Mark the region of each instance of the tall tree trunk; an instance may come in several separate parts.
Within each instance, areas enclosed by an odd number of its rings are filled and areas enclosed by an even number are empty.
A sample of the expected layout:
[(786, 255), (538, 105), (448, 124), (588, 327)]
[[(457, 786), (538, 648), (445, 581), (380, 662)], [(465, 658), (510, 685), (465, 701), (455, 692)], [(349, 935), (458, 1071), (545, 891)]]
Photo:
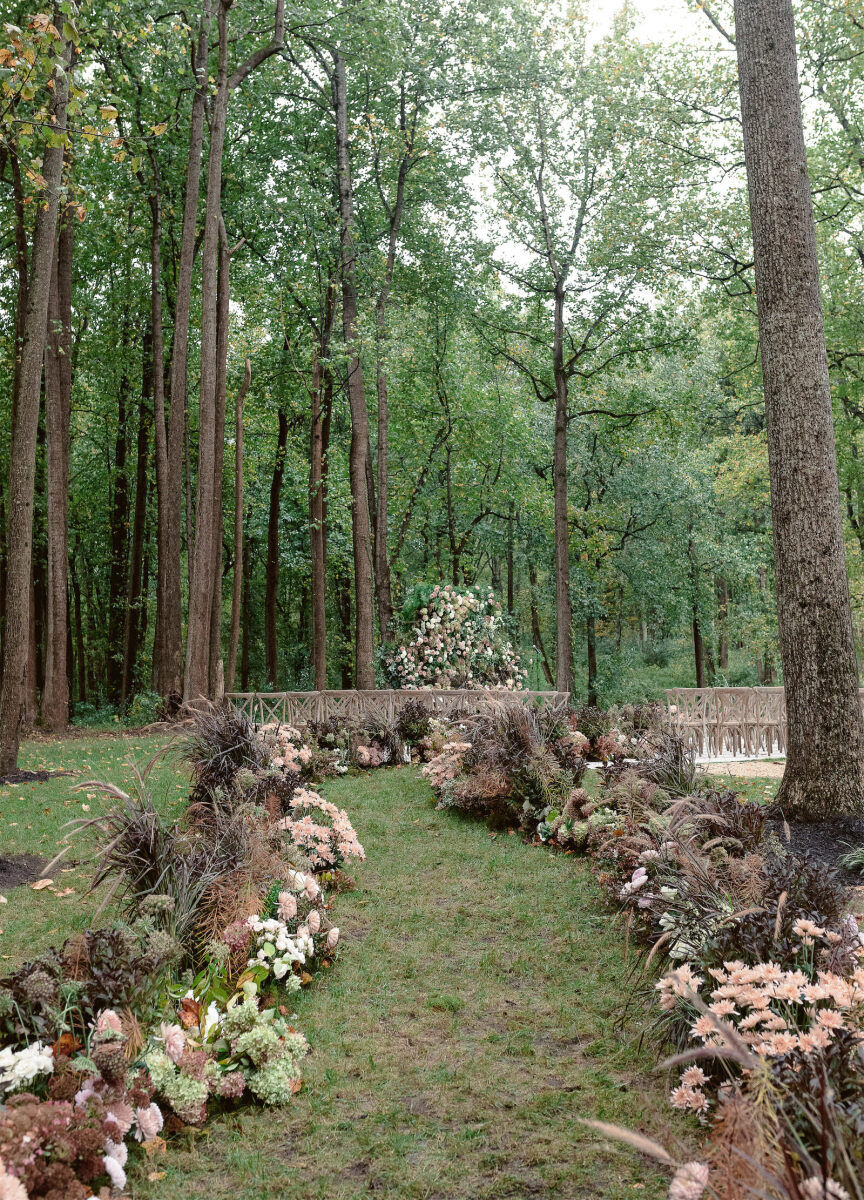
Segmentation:
[(568, 389), (563, 359), (565, 291), (560, 279), (555, 285), (554, 303), (553, 368), (555, 384), (555, 412), (553, 468), (556, 605), (556, 686), (559, 691), (572, 691), (572, 606), (570, 592), (570, 580), (567, 457)]
[(540, 627), (538, 609), (536, 599), (536, 568), (529, 560), (529, 581), (532, 635), (533, 644), (541, 656), (541, 664), (544, 675), (550, 688), (554, 688), (555, 682), (544, 645)]
[(244, 378), (235, 401), (235, 476), (234, 499), (234, 556), (232, 590), (232, 602), (228, 660), (226, 675), (226, 690), (230, 691), (234, 689), (239, 641), (243, 578), (243, 404), (251, 382), (251, 359), (247, 356), (244, 367)]
[(719, 667), (721, 671), (726, 671), (728, 667), (728, 613), (729, 593), (728, 582), (723, 576), (717, 579), (716, 589), (717, 595), (717, 605), (719, 636), (718, 641), (718, 653)]
[(217, 520), (215, 486), (218, 371), (218, 293), (222, 166), (228, 103), (228, 13), (233, 0), (219, 0), (218, 18), (219, 38), (219, 57), (216, 90), (211, 109), (206, 208), (202, 249), (201, 320), (201, 366), (198, 433), (198, 465), (193, 566), (188, 609), (184, 700), (185, 704), (210, 695), (209, 665), (213, 591), (217, 548), (214, 541)]
[(144, 545), (146, 533), (150, 412), (147, 402), (152, 398), (155, 380), (152, 332), (143, 338), (142, 359), (142, 392), (139, 407), (136, 452), (136, 487), (127, 585), (124, 627), (124, 641), (120, 701), (124, 707), (136, 688), (136, 670), (141, 638)]
[(597, 681), (596, 621), (592, 611), (586, 618), (586, 633), (588, 680), (587, 702), (589, 706), (598, 706)]
[(265, 594), (265, 664), (268, 683), (275, 686), (279, 677), (277, 627), (278, 621), (280, 503), (287, 443), (288, 424), (285, 411), (281, 406), (278, 411), (278, 429), (277, 446), (271, 482), (269, 501)]
[(67, 676), (68, 608), (68, 492), (72, 371), (71, 354), (72, 277), (74, 236), (73, 221), (68, 210), (61, 219), (54, 282), (50, 299), (45, 362), (45, 389), (47, 469), (47, 621), (45, 683), (42, 699), (42, 723), (48, 730), (59, 732), (67, 727), (69, 719), (69, 689)]
[(841, 812), (859, 812), (864, 806), (864, 734), (846, 567), (816, 241), (803, 133), (792, 0), (735, 0), (736, 35), (743, 133), (749, 192), (768, 442), (778, 616), (787, 713), (787, 764), (777, 799), (789, 817), (815, 821)]
[(251, 590), (253, 565), (252, 560), (254, 541), (247, 534), (243, 557), (243, 589), (241, 615), (242, 641), (241, 666), (241, 691), (248, 691), (250, 674), (251, 611)]
[(87, 668), (86, 647), (82, 613), (81, 590), (75, 564), (78, 551), (78, 540), (69, 561), (69, 568), (74, 608), (75, 622), (77, 681), (77, 703), (82, 704), (87, 702)]
[(704, 643), (697, 609), (694, 604), (692, 615), (692, 634), (696, 679), (696, 687), (701, 689), (706, 687)]
[(57, 228), (59, 194), (62, 178), (69, 82), (67, 73), (54, 72), (51, 94), (52, 142), (45, 147), (41, 171), (45, 185), (36, 214), (28, 284), (28, 303), (24, 322), (19, 391), (11, 431), (10, 454), (6, 636), (5, 662), (0, 700), (0, 774), (7, 774), (17, 767), (19, 730), (29, 637), (30, 598), (36, 446), (49, 297)]
[[(221, 468), (224, 437), (219, 438), (220, 411), (224, 430), (224, 406), (220, 400), (222, 367), (219, 352), (219, 297), (220, 247), (222, 168), (229, 95), (251, 71), (280, 49), (284, 40), (284, 0), (277, 0), (273, 40), (252, 54), (228, 77), (228, 15), (234, 0), (218, 0), (218, 63), (216, 89), (211, 104), (206, 209), (202, 244), (201, 371), (199, 401), (198, 470), (194, 552), (188, 611), (184, 701), (187, 705), (196, 699), (213, 694), (214, 681), (211, 677), (214, 612), (214, 593), (221, 555), (221, 538), (216, 535), (221, 523)], [(212, 674), (221, 674), (221, 651), (218, 656), (219, 666)], [(224, 290), (227, 299), (227, 278)]]
[(514, 537), (515, 507), (512, 499), (508, 507), (507, 532), (507, 612), (512, 617), (515, 611), (514, 551)]
[(162, 696), (178, 698), (183, 690), (181, 571), (181, 531), (180, 514), (183, 509), (183, 445), (187, 396), (188, 343), (203, 139), (205, 106), (209, 92), (208, 69), (209, 34), (214, 0), (203, 0), (194, 64), (196, 83), (191, 112), (180, 255), (177, 280), (170, 376), (170, 411), (165, 440), (164, 470), (159, 500), (156, 631), (154, 641), (154, 687)]
[(357, 329), (356, 253), (354, 246), (354, 219), (348, 131), (346, 67), (342, 54), (334, 50), (332, 84), (336, 131), (340, 226), (343, 334), (348, 357), (348, 375), (347, 384), (352, 430), (349, 460), (349, 473), (352, 502), (352, 527), (355, 597), (355, 686), (359, 689), (375, 689), (372, 551), (367, 480), (367, 461), (369, 441), (368, 419)]
[[(111, 556), (109, 575), (109, 590), (107, 683), (109, 694), (115, 701), (120, 699), (122, 675), (123, 639), (126, 604), (126, 585), (128, 573), (129, 483), (127, 472), (128, 440), (128, 401), (131, 388), (129, 377), (125, 367), (119, 383), (117, 399), (117, 427), (114, 453), (112, 499), (109, 516)], [(123, 345), (127, 342), (126, 325), (124, 321)]]
[(222, 654), (223, 516), (223, 477), (225, 433), (227, 402), (227, 364), (230, 288), (230, 252), (224, 222), (220, 213), (219, 226), (219, 255), (217, 297), (216, 385), (214, 462), (212, 487), (214, 495), (212, 585), (208, 676), (209, 680), (208, 695), (218, 700), (224, 695), (224, 666)]
[(309, 507), (311, 572), (312, 638), (314, 689), (326, 691), (327, 679), (326, 656), (326, 571), (324, 505), (324, 462), (325, 454), (323, 438), (323, 372), (317, 351), (313, 362), (312, 403), (310, 438)]

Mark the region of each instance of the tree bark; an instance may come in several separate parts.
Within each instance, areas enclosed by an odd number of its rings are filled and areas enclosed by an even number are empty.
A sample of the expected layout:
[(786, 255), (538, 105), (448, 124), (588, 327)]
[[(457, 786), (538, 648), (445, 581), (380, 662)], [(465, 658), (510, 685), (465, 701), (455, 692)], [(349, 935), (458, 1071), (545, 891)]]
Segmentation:
[(124, 642), (120, 696), (121, 705), (125, 706), (137, 687), (137, 664), (141, 637), (143, 572), (148, 490), (149, 428), (151, 417), (148, 402), (153, 396), (155, 356), (152, 351), (152, 331), (143, 340), (142, 365), (142, 392), (139, 407), (136, 449), (136, 485), (124, 620)]
[(560, 691), (572, 691), (572, 610), (570, 583), (567, 457), (568, 389), (563, 359), (565, 289), (559, 279), (556, 283), (554, 298), (553, 370), (555, 385), (555, 410), (553, 466), (556, 609), (556, 688)]
[(326, 652), (326, 579), (324, 470), (325, 454), (323, 434), (324, 428), (322, 395), (323, 391), (323, 371), (316, 351), (313, 364), (312, 401), (310, 440), (309, 506), (311, 571), (312, 638), (314, 689), (326, 691), (327, 679)]
[(72, 373), (71, 350), (72, 280), (74, 232), (73, 218), (67, 210), (60, 222), (54, 284), (50, 298), (45, 363), (45, 392), (47, 467), (47, 619), (45, 682), (42, 699), (42, 724), (54, 733), (64, 730), (69, 722), (69, 689), (67, 676), (68, 604), (68, 491)]
[(281, 406), (278, 411), (278, 426), (277, 447), (270, 487), (265, 591), (265, 661), (267, 682), (275, 687), (278, 680), (278, 638), (277, 634), (279, 571), (279, 540), (280, 506), (287, 442), (288, 425), (285, 411)]
[(728, 667), (728, 612), (729, 592), (728, 583), (725, 577), (720, 577), (716, 584), (719, 637), (718, 642), (718, 655), (719, 667), (721, 671), (726, 671)]
[(243, 581), (243, 404), (251, 382), (251, 360), (248, 356), (245, 361), (243, 382), (235, 399), (235, 477), (234, 500), (234, 556), (232, 590), (232, 602), (228, 660), (226, 674), (226, 690), (233, 691), (234, 687), (239, 640)]
[(170, 409), (167, 431), (162, 423), (165, 448), (160, 483), (157, 535), (157, 609), (154, 645), (154, 688), (164, 697), (178, 698), (183, 690), (181, 569), (181, 513), (183, 509), (183, 445), (187, 395), (188, 343), (203, 139), (205, 104), (209, 90), (208, 77), (209, 34), (214, 0), (203, 0), (194, 64), (196, 83), (191, 112), (180, 255), (177, 280), (170, 376)]
[(353, 201), (348, 132), (346, 67), (341, 52), (333, 51), (332, 93), (335, 118), (339, 196), (343, 332), (348, 359), (348, 375), (347, 384), (352, 430), (349, 460), (349, 473), (352, 502), (352, 531), (355, 596), (355, 685), (358, 689), (374, 689), (374, 623), (372, 555), (367, 468), (369, 437), (368, 419), (357, 329), (357, 299)]
[(586, 639), (587, 651), (588, 683), (587, 704), (596, 707), (598, 703), (597, 682), (596, 624), (594, 614), (590, 612), (586, 619)]
[(532, 634), (532, 638), (534, 646), (541, 656), (541, 666), (547, 682), (550, 688), (554, 688), (555, 682), (543, 641), (539, 620), (539, 616), (536, 598), (536, 568), (529, 560), (529, 582)]
[(6, 645), (2, 688), (0, 692), (0, 774), (7, 774), (17, 767), (19, 731), (29, 635), (31, 570), (36, 452), (43, 361), (64, 152), (69, 82), (67, 73), (54, 72), (50, 106), (52, 121), (50, 140), (44, 151), (41, 173), (45, 184), (37, 209), (28, 282), (28, 300), (24, 323), (19, 392), (11, 430), (8, 541)]
[(736, 38), (743, 133), (750, 203), (769, 459), (778, 617), (787, 714), (787, 764), (777, 799), (789, 817), (813, 821), (864, 808), (864, 736), (845, 556), (815, 230), (803, 132), (792, 0), (735, 0)]
[(697, 610), (694, 604), (692, 616), (692, 635), (696, 680), (696, 687), (701, 689), (706, 687), (704, 644)]
[(215, 489), (218, 351), (218, 291), (222, 169), (228, 102), (228, 13), (234, 0), (218, 0), (219, 52), (216, 91), (211, 107), (206, 206), (202, 253), (201, 314), (201, 366), (198, 433), (198, 466), (193, 564), (188, 607), (184, 704), (210, 696), (210, 637), (216, 552), (214, 540), (217, 518)]

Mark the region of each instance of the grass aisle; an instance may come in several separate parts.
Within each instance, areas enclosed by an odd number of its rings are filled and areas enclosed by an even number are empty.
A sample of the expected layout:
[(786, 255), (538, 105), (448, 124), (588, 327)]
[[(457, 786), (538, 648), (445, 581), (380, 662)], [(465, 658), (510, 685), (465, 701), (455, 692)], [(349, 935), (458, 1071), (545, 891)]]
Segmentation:
[(584, 864), (525, 846), (517, 836), (491, 837), (483, 825), (433, 809), (428, 789), (415, 769), (375, 772), (327, 785), (327, 796), (348, 809), (368, 857), (357, 873), (358, 891), (337, 897), (334, 916), (345, 935), (344, 950), (332, 974), (303, 997), (298, 1022), (312, 1042), (301, 1094), (287, 1111), (253, 1112), (216, 1124), (185, 1153), (174, 1143), (157, 1184), (135, 1184), (133, 1196), (165, 1200), (199, 1197), (251, 1200), (354, 1200), (361, 1197), (420, 1198), (588, 1197), (607, 1200), (665, 1195), (660, 1177), (626, 1150), (600, 1142), (574, 1120), (580, 1115), (662, 1129), (666, 1106), (660, 1085), (645, 1086), (652, 1060), (614, 1027), (624, 994), (621, 927), (613, 929)]
[[(325, 794), (348, 810), (368, 857), (356, 872), (358, 890), (337, 897), (333, 914), (345, 937), (336, 967), (299, 999), (298, 1024), (312, 1041), (302, 1091), (287, 1110), (252, 1109), (211, 1123), (189, 1142), (173, 1139), (166, 1157), (143, 1165), (130, 1176), (130, 1195), (140, 1200), (351, 1200), (374, 1196), (397, 1200), (501, 1200), (505, 1197), (656, 1200), (666, 1190), (648, 1163), (576, 1124), (578, 1116), (614, 1121), (661, 1135), (669, 1113), (651, 1054), (637, 1051), (638, 1030), (615, 1028), (627, 990), (622, 929), (604, 909), (585, 863), (527, 846), (516, 836), (491, 836), (483, 824), (435, 810), (418, 771), (405, 767), (328, 783)], [(81, 866), (56, 875), (64, 897), (17, 887), (0, 910), (2, 970), (89, 924), (97, 902), (85, 894), (90, 872)], [(74, 779), (66, 777), (42, 783), (0, 788), (0, 847), (4, 853), (54, 854), (63, 820), (108, 808), (102, 795), (70, 792)], [(28, 743), (21, 765), (67, 769), (131, 786), (127, 755), (143, 761), (160, 745), (154, 739), (116, 737)], [(169, 760), (160, 762), (152, 780), (155, 798), (166, 813), (181, 815), (189, 784)]]

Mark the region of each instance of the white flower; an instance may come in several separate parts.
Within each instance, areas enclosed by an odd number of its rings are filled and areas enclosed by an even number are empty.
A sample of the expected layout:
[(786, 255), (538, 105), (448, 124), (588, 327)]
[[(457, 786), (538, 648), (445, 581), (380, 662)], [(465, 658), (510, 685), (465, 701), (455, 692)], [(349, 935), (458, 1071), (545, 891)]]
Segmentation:
[(102, 1160), (106, 1171), (110, 1178), (114, 1188), (121, 1191), (126, 1188), (126, 1175), (122, 1165), (111, 1155), (105, 1155)]
[(0, 1090), (12, 1091), (31, 1081), (38, 1075), (54, 1073), (54, 1060), (51, 1048), (37, 1041), (17, 1052), (9, 1047), (0, 1050)]
[(215, 1001), (211, 1001), (205, 1014), (202, 1031), (202, 1037), (205, 1039), (209, 1037), (211, 1031), (216, 1030), (221, 1023), (221, 1016), (217, 1005)]

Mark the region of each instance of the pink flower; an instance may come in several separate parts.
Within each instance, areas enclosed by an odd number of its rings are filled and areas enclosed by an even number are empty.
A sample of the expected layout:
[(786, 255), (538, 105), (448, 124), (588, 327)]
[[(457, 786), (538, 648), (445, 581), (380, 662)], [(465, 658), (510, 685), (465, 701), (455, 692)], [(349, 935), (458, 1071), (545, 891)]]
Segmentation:
[(278, 898), (278, 915), (283, 922), (287, 922), (294, 919), (297, 914), (297, 901), (295, 896), (291, 892), (284, 891), (279, 893)]
[(134, 1116), (133, 1110), (129, 1104), (121, 1100), (116, 1100), (109, 1105), (106, 1120), (111, 1123), (116, 1125), (120, 1131), (121, 1138), (126, 1136), (132, 1127)]
[(668, 1194), (668, 1200), (701, 1200), (709, 1181), (709, 1168), (707, 1164), (696, 1162), (690, 1162), (679, 1168), (671, 1182)]
[(327, 933), (326, 944), (328, 949), (334, 950), (339, 940), (340, 932), (338, 927), (334, 927)]
[(163, 1127), (163, 1116), (157, 1104), (152, 1103), (147, 1107), (140, 1107), (135, 1110), (137, 1125), (136, 1138), (140, 1141), (149, 1141), (156, 1137)]
[(306, 880), (304, 891), (308, 900), (313, 901), (316, 899), (320, 892), (319, 884), (310, 876)]
[(118, 1034), (122, 1033), (122, 1026), (121, 1019), (115, 1011), (110, 1009), (105, 1009), (98, 1016), (95, 1029), (97, 1034), (103, 1034), (110, 1031)]
[(2, 1160), (0, 1160), (0, 1200), (28, 1200), (28, 1194), (22, 1182), (16, 1177), (8, 1173)]
[(186, 1035), (180, 1025), (161, 1023), (160, 1028), (160, 1035), (164, 1042), (166, 1054), (176, 1064), (180, 1059), (184, 1051), (186, 1043)]
[(317, 910), (313, 910), (308, 914), (307, 922), (310, 933), (314, 935), (318, 933), (321, 925), (321, 918)]

